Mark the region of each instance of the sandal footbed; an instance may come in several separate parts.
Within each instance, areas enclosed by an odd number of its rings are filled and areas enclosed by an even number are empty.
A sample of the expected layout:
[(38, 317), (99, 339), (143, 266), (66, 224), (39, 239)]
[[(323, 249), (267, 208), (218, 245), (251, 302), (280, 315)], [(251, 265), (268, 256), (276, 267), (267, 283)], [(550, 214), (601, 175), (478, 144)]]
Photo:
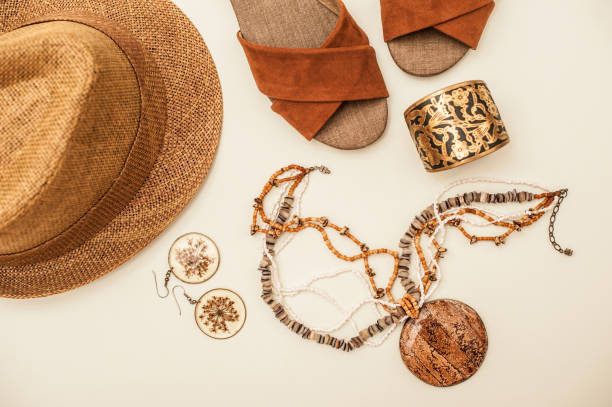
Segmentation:
[(433, 28), (428, 28), (393, 40), (388, 43), (389, 50), (395, 62), (401, 69), (410, 74), (417, 76), (431, 76), (439, 74), (447, 70), (456, 64), (463, 58), (470, 48), (466, 45)]

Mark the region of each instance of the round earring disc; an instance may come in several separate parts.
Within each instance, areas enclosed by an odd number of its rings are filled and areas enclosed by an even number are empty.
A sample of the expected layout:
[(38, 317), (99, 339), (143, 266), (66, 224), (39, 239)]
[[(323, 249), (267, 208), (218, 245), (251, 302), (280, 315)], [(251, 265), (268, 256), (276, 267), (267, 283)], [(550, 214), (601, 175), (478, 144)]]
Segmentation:
[(469, 379), (480, 367), (485, 357), (488, 345), (486, 330), (484, 324), (476, 312), (467, 305), (455, 300), (436, 300), (425, 304), (421, 310), (419, 318), (415, 320), (408, 320), (402, 330), (400, 341), (400, 351), (403, 361), (412, 373), (425, 382), (433, 386), (444, 387), (455, 385)]
[(232, 337), (238, 333), (244, 325), (246, 318), (246, 307), (241, 297), (233, 291), (225, 289), (214, 289), (204, 294), (199, 300), (195, 308), (195, 317), (198, 327), (207, 335), (216, 339), (227, 339)]
[(220, 259), (218, 248), (210, 238), (200, 233), (189, 233), (178, 238), (173, 244), (169, 252), (168, 262), (174, 275), (183, 282), (191, 284), (196, 284), (204, 282), (210, 279), (218, 270)]

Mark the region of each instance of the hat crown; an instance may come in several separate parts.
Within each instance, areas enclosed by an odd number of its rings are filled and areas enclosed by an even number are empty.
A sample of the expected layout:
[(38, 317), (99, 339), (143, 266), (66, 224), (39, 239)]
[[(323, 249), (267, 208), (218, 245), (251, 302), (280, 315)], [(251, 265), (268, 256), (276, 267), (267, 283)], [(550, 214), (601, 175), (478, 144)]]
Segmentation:
[(84, 216), (108, 190), (121, 173), (138, 130), (141, 106), (138, 81), (130, 62), (121, 49), (108, 37), (96, 29), (77, 23), (64, 21), (43, 23), (24, 27), (0, 36), (0, 105), (4, 107), (0, 119), (0, 204), (0, 255), (24, 252), (55, 238)]

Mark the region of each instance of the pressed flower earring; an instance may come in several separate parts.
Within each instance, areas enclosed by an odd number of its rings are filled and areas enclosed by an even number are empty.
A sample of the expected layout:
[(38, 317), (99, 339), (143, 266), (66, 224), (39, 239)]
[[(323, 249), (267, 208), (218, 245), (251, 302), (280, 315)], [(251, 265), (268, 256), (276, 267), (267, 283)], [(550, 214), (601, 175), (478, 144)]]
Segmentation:
[(157, 294), (160, 298), (167, 298), (171, 291), (179, 310), (179, 315), (183, 315), (175, 292), (179, 288), (183, 290), (183, 295), (190, 304), (195, 306), (194, 314), (196, 323), (202, 332), (211, 338), (220, 339), (229, 339), (238, 333), (244, 325), (246, 318), (246, 306), (241, 297), (233, 291), (226, 289), (216, 289), (208, 291), (197, 300), (186, 293), (184, 287), (180, 285), (176, 285), (170, 290), (168, 286), (172, 274), (181, 281), (190, 284), (199, 284), (207, 281), (215, 275), (219, 267), (220, 258), (219, 251), (215, 243), (208, 237), (200, 233), (189, 233), (178, 238), (171, 246), (168, 257), (169, 268), (164, 279), (164, 286), (166, 293), (162, 295), (159, 290), (155, 270), (153, 272)]
[(164, 286), (166, 293), (162, 295), (159, 291), (155, 272), (153, 272), (158, 296), (161, 298), (167, 298), (169, 294), (168, 284), (172, 275), (184, 282), (190, 284), (199, 284), (208, 280), (214, 276), (218, 269), (220, 261), (219, 251), (215, 243), (208, 237), (200, 233), (189, 233), (178, 238), (171, 247), (168, 256), (169, 269), (166, 273), (164, 281)]
[(202, 332), (208, 336), (215, 339), (228, 339), (236, 335), (242, 328), (246, 320), (246, 307), (244, 302), (240, 296), (233, 291), (226, 289), (214, 289), (209, 291), (196, 300), (187, 294), (182, 286), (175, 286), (172, 290), (173, 295), (179, 309), (179, 315), (181, 315), (181, 311), (179, 303), (177, 299), (175, 290), (179, 288), (183, 290), (183, 295), (189, 303), (195, 306), (194, 316), (196, 323)]

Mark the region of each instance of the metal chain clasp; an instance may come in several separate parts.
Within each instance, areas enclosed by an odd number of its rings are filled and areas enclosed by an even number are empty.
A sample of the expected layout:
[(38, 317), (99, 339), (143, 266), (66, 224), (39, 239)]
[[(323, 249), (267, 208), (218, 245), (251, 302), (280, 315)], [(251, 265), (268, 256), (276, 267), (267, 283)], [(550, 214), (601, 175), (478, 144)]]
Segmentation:
[(573, 256), (573, 250), (568, 248), (563, 249), (557, 242), (555, 236), (555, 225), (556, 219), (562, 203), (568, 194), (568, 189), (564, 189), (559, 191), (559, 195), (558, 201), (553, 209), (550, 219), (549, 230), (549, 239), (554, 249), (560, 253), (569, 256)]

